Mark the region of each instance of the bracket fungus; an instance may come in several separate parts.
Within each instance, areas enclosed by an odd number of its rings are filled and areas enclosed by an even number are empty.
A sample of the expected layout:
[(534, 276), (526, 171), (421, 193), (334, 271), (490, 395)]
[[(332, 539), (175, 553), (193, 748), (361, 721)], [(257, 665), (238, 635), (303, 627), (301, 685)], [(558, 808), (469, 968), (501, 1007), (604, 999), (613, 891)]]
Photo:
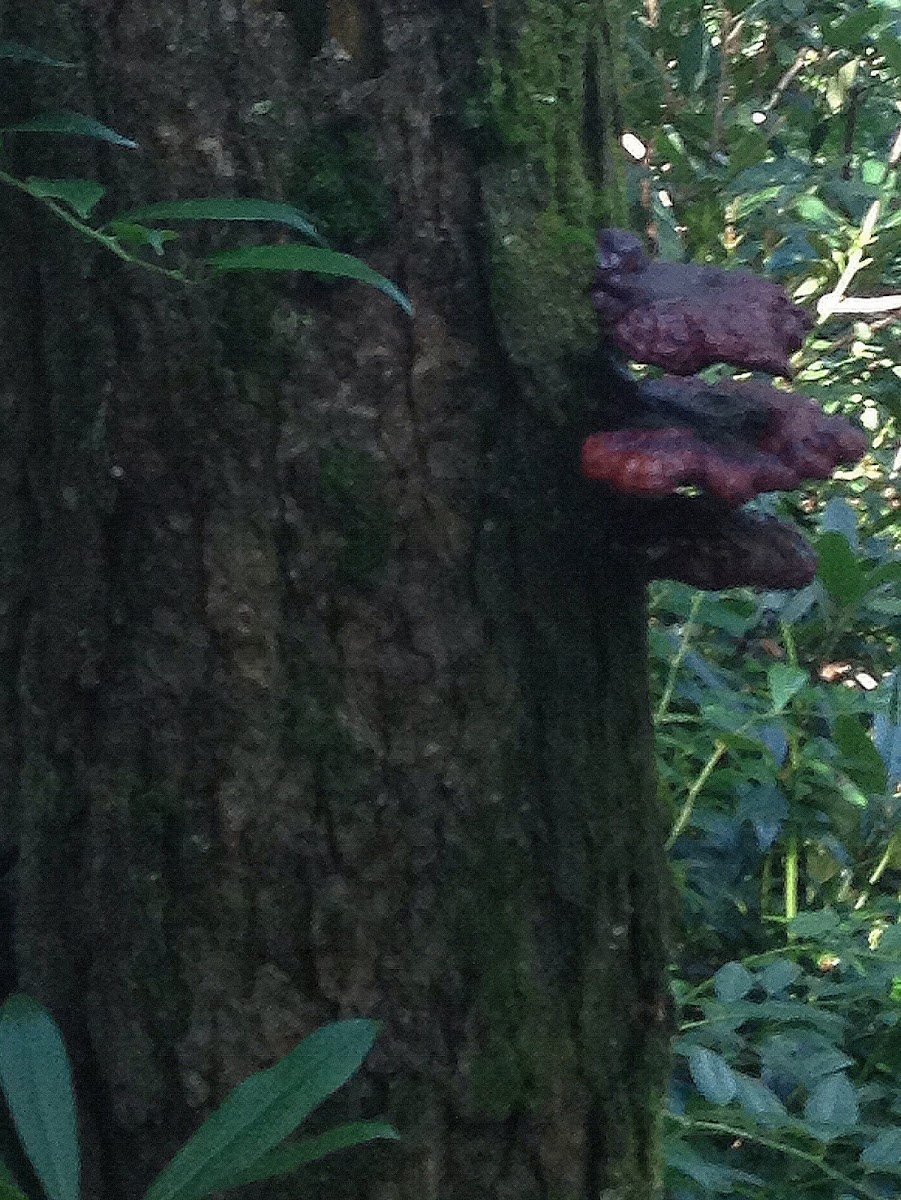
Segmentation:
[[(827, 479), (838, 464), (854, 462), (866, 451), (866, 436), (842, 417), (825, 414), (815, 402), (756, 379), (707, 383), (696, 378), (677, 378), (716, 362), (788, 375), (788, 356), (800, 346), (809, 319), (776, 285), (742, 272), (648, 260), (635, 236), (622, 230), (601, 230), (598, 237), (598, 269), (591, 297), (605, 332), (629, 356), (672, 372), (658, 380), (622, 379), (632, 406), (622, 412), (619, 425), (588, 436), (581, 447), (582, 475), (634, 500), (620, 522), (619, 548), (639, 554), (649, 578), (673, 578), (708, 590), (739, 585), (768, 588), (797, 588), (813, 579), (816, 557), (797, 530), (773, 517), (739, 510), (741, 505), (765, 492), (796, 489), (805, 479)], [(685, 486), (700, 490), (699, 498), (680, 493)]]
[(790, 375), (789, 357), (799, 349), (812, 324), (808, 313), (790, 300), (781, 287), (744, 271), (727, 271), (711, 266), (653, 261), (646, 256), (636, 235), (616, 228), (599, 231), (597, 268), (590, 296), (602, 324), (602, 332), (629, 358), (678, 375), (690, 375), (716, 362), (726, 362), (746, 370), (761, 370), (776, 375)]

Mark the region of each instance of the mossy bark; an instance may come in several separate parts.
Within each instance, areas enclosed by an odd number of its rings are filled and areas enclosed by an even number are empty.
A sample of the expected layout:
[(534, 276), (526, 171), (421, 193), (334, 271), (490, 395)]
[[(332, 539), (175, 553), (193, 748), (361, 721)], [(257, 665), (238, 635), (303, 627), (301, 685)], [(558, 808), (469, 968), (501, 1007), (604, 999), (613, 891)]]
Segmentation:
[[(405, 288), (417, 307), (412, 324), (380, 293), (290, 278), (189, 290), (121, 266), (16, 197), (3, 197), (0, 436), (1, 865), (14, 936), (0, 940), (3, 982), (44, 999), (64, 1025), (74, 1051), (92, 1197), (133, 1197), (227, 1088), (325, 1020), (354, 1013), (380, 1017), (386, 1029), (363, 1077), (335, 1102), (335, 1112), (389, 1115), (404, 1133), (402, 1145), (363, 1151), (328, 1165), (327, 1194), (376, 1200), (646, 1200), (657, 1193), (655, 1126), (666, 1074), (665, 927), (668, 887), (651, 763), (643, 582), (604, 551), (602, 505), (577, 479), (577, 443), (604, 383), (584, 379), (592, 326), (586, 300), (593, 221), (611, 213), (609, 15), (598, 1), (375, 0), (314, 10), (283, 1), (32, 0), (4, 5), (5, 33), (84, 64), (79, 72), (6, 77), (6, 108), (81, 108), (138, 139), (140, 156), (94, 144), (15, 145), (16, 162), (32, 174), (95, 176), (109, 183), (108, 213), (163, 196), (317, 194), (297, 166), (331, 123), (352, 149), (347, 196), (364, 150), (371, 155), (360, 219), (341, 207), (345, 241)], [(195, 256), (237, 235), (207, 228), (184, 238)], [(341, 201), (340, 154), (327, 161), (330, 194)]]

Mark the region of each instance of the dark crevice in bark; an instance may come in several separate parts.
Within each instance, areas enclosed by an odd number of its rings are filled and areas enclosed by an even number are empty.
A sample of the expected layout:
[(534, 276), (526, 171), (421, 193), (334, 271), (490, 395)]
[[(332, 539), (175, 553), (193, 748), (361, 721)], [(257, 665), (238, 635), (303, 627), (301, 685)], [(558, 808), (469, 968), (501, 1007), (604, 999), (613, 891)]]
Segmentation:
[(118, 1139), (109, 1119), (109, 1114), (114, 1111), (114, 1101), (102, 1066), (104, 1049), (96, 1045), (80, 1015), (80, 1009), (72, 1010), (72, 1022), (68, 1028), (70, 1047), (77, 1050), (78, 1100), (90, 1132), (90, 1156), (89, 1163), (91, 1190), (102, 1200), (121, 1200), (126, 1186), (120, 1163)]
[(608, 1181), (606, 1169), (610, 1150), (605, 1134), (605, 1122), (609, 1115), (598, 1102), (595, 1101), (589, 1105), (586, 1117), (586, 1146), (584, 1200), (596, 1200), (604, 1195)]
[(584, 109), (581, 135), (586, 177), (599, 190), (605, 186), (604, 169), (604, 117), (600, 94), (598, 48), (593, 37), (586, 42), (585, 59), (583, 72), (584, 84)]
[[(600, 0), (599, 10), (600, 16), (600, 30), (604, 48), (604, 60), (609, 71), (614, 71), (618, 60), (618, 47), (612, 23), (617, 17), (615, 11), (611, 17), (611, 5), (614, 0)], [(606, 106), (609, 110), (607, 125), (618, 143), (624, 131), (624, 120), (619, 95), (614, 80), (605, 91)]]

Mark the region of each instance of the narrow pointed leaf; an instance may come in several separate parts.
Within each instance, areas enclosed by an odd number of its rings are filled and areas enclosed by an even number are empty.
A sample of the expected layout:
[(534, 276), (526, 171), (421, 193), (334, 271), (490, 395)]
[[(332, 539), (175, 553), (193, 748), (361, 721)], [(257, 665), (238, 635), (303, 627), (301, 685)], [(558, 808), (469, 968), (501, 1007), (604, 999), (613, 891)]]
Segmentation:
[(332, 1153), (379, 1140), (399, 1140), (399, 1134), (390, 1124), (374, 1121), (364, 1121), (340, 1125), (321, 1134), (304, 1138), (278, 1146), (252, 1163), (239, 1167), (230, 1175), (220, 1177), (216, 1183), (216, 1190), (226, 1190), (283, 1176)]
[(117, 220), (142, 223), (147, 222), (182, 220), (239, 221), (259, 221), (276, 222), (300, 232), (325, 247), (325, 242), (307, 216), (293, 205), (271, 201), (230, 197), (213, 197), (166, 201), (153, 204), (122, 214)]
[(377, 288), (394, 300), (408, 315), (412, 315), (412, 307), (409, 300), (395, 285), (353, 256), (326, 249), (297, 244), (251, 246), (219, 252), (207, 260), (218, 271), (302, 271), (361, 281)]
[(66, 179), (56, 180), (31, 177), (25, 181), (29, 191), (36, 198), (47, 198), (64, 202), (82, 218), (86, 218), (104, 195), (106, 190), (103, 186), (93, 180)]
[(74, 68), (76, 64), (56, 59), (33, 47), (17, 42), (8, 42), (0, 43), (0, 58), (19, 63), (25, 62), (58, 68)]
[(360, 1019), (334, 1023), (314, 1032), (273, 1067), (253, 1075), (234, 1088), (219, 1109), (212, 1114), (151, 1185), (144, 1200), (196, 1200), (223, 1186), (222, 1180), (232, 1178), (250, 1162), (258, 1161), (287, 1137), (319, 1105), (355, 1073), (373, 1044), (378, 1028), (374, 1022)]
[(9, 997), (0, 1010), (0, 1082), (21, 1143), (49, 1200), (78, 1200), (80, 1168), (76, 1118), (70, 1066), (59, 1029), (47, 1011), (30, 997), (19, 994)]
[(27, 120), (0, 127), (0, 133), (18, 132), (23, 133), (44, 133), (64, 135), (83, 136), (103, 141), (113, 145), (131, 149), (138, 149), (137, 143), (91, 117), (73, 112), (65, 112), (57, 114), (43, 114)]

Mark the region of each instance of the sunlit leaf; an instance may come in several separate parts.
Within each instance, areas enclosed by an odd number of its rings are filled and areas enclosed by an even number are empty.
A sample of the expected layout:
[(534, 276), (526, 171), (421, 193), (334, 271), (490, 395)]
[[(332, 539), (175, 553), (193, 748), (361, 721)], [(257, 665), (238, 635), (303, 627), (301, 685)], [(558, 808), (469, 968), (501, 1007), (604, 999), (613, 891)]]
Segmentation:
[(843, 19), (826, 26), (824, 33), (824, 41), (832, 47), (852, 49), (857, 47), (876, 26), (886, 22), (886, 14), (876, 5), (867, 5)]
[(824, 532), (817, 541), (818, 562), (818, 576), (829, 594), (841, 605), (851, 605), (857, 602), (865, 595), (869, 585), (865, 567), (855, 556), (845, 537), (840, 532)]
[(901, 76), (901, 40), (893, 33), (887, 32), (880, 35), (877, 40), (877, 46), (880, 53), (885, 59), (887, 64), (896, 76)]
[(121, 243), (134, 247), (149, 246), (158, 255), (163, 255), (165, 243), (178, 240), (179, 236), (175, 231), (163, 229), (159, 230), (135, 223), (115, 220), (103, 228)]

